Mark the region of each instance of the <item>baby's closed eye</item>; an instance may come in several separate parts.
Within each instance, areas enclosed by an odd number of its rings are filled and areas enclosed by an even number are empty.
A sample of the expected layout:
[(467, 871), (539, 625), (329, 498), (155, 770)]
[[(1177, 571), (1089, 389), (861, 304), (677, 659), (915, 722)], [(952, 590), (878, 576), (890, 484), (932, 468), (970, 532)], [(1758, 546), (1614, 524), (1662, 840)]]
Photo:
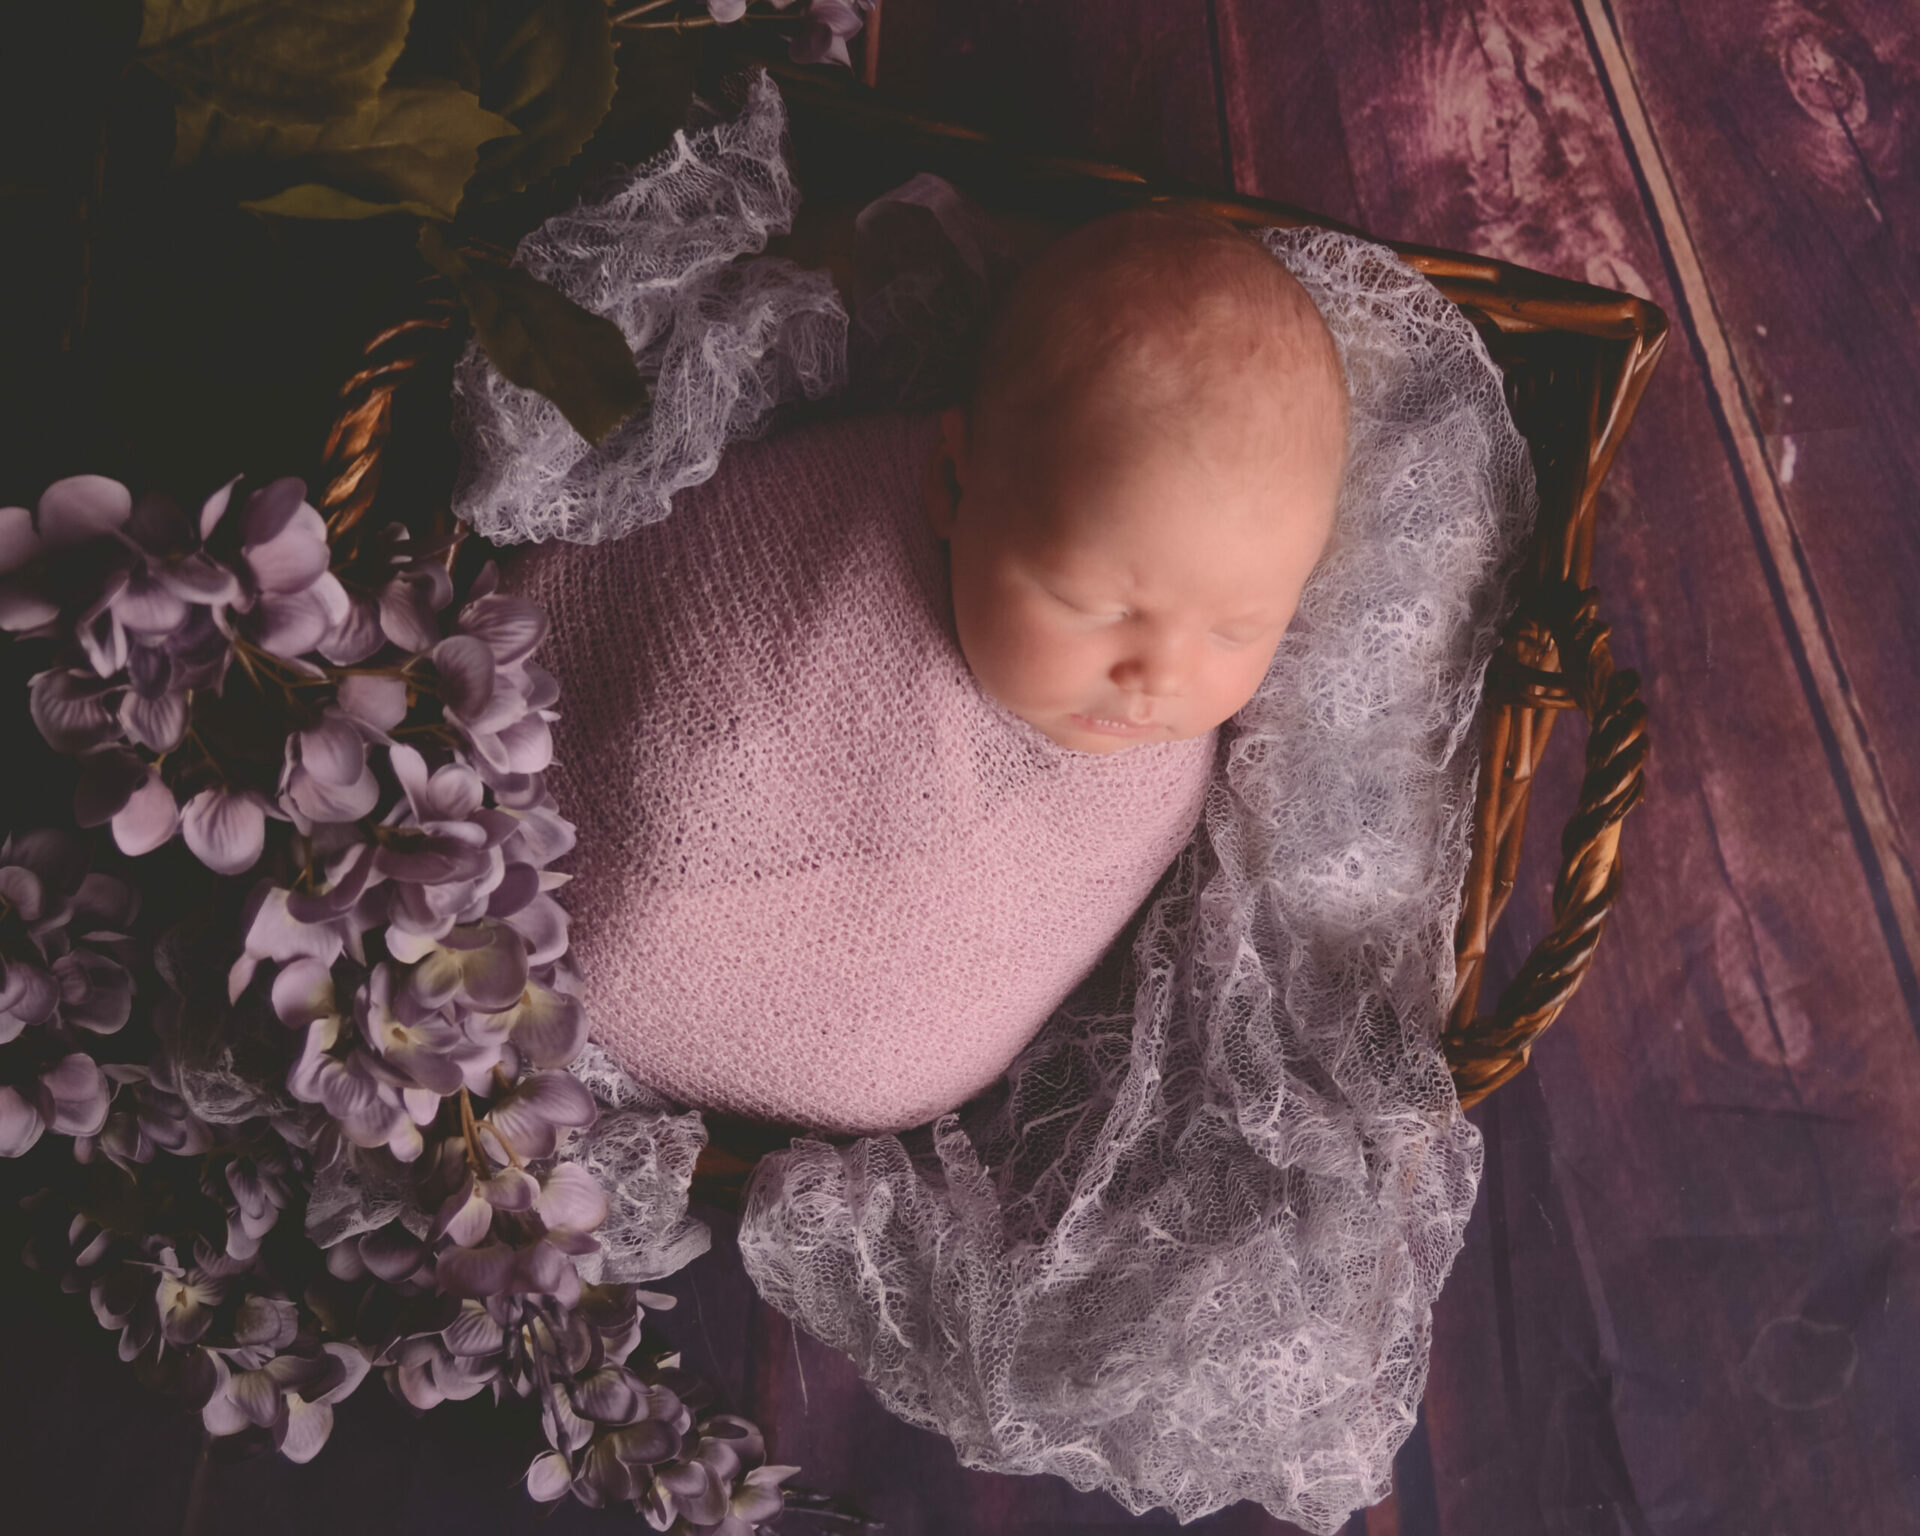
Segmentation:
[[(1244, 646), (1261, 638), (1268, 631), (1259, 625), (1239, 625), (1213, 630), (1212, 637), (1229, 645)], [(1106, 623), (1123, 622), (1136, 616), (1131, 608), (1102, 611), (1083, 608), (1056, 594), (1051, 594), (1062, 605), (1087, 618)]]

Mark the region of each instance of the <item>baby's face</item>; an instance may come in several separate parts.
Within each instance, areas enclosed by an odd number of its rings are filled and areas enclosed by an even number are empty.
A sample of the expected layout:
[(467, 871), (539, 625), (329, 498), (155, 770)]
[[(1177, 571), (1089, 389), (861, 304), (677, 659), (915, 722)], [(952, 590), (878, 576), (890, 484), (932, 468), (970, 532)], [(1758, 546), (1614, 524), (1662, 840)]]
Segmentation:
[[(1036, 462), (1005, 468), (967, 463), (966, 414), (955, 408), (942, 416), (944, 437), (927, 477), (930, 514), (948, 544), (957, 638), (972, 672), (993, 697), (1062, 746), (1102, 754), (1203, 735), (1235, 714), (1256, 693), (1330, 532), (1341, 459), (1285, 441), (1273, 415), (1247, 411), (1230, 418), (1144, 432), (1095, 422), (1067, 423)], [(956, 511), (947, 461), (962, 488)]]

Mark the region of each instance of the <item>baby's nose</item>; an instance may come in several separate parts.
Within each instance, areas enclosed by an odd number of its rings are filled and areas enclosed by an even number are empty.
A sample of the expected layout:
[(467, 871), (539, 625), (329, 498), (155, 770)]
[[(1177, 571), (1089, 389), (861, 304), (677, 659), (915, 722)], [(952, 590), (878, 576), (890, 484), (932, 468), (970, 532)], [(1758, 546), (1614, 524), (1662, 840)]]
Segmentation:
[(1194, 665), (1194, 651), (1198, 637), (1164, 633), (1157, 636), (1143, 636), (1130, 646), (1126, 656), (1116, 667), (1113, 674), (1116, 685), (1130, 692), (1143, 694), (1152, 699), (1176, 695), (1182, 691)]

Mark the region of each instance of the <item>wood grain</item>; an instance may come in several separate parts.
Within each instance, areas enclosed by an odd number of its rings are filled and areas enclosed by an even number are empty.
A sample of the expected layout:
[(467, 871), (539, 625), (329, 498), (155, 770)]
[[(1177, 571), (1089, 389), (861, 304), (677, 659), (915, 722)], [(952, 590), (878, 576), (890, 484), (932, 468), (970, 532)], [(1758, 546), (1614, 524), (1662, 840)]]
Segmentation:
[[(1920, 561), (1920, 149), (1920, 17), (1907, 0), (1215, 0), (888, 0), (876, 84), (929, 110), (1054, 147), (1308, 206), (1382, 235), (1483, 253), (1652, 298), (1673, 317), (1676, 334), (1606, 487), (1594, 567), (1619, 664), (1640, 669), (1655, 744), (1646, 799), (1625, 831), (1626, 889), (1586, 984), (1535, 1052), (1533, 1068), (1472, 1113), (1487, 1142), (1479, 1205), (1436, 1311), (1426, 1409), (1396, 1468), (1396, 1497), (1354, 1519), (1348, 1536), (1888, 1533), (1920, 1529), (1920, 1075), (1908, 828), (1920, 814), (1920, 621), (1907, 599)], [(1161, 1523), (1054, 1479), (1001, 1477), (960, 1467), (951, 1444), (888, 1415), (841, 1356), (794, 1330), (751, 1292), (722, 1214), (714, 1252), (657, 1287), (684, 1298), (658, 1331), (762, 1425), (801, 1487), (839, 1495), (892, 1536), (1114, 1531)], [(533, 1531), (542, 1515), (511, 1491), (522, 1443), (472, 1403), (413, 1420), (374, 1386), (344, 1406), (329, 1454), (305, 1469), (269, 1460), (212, 1471), (205, 1531)], [(9, 1324), (0, 1419), (11, 1510), (52, 1529), (177, 1528), (192, 1424), (124, 1379), (82, 1309), (68, 1334)], [(1579, 724), (1566, 724), (1533, 792), (1532, 839), (1489, 966), (1489, 997), (1544, 929), (1558, 837), (1576, 789)], [(1263, 1536), (1292, 1529), (1243, 1504), (1193, 1528)], [(632, 1528), (617, 1517), (568, 1508), (553, 1529)], [(76, 1483), (82, 1446), (113, 1445), (108, 1469)], [(840, 1529), (794, 1513), (783, 1536)]]
[[(1903, 1530), (1914, 1520), (1899, 1455), (1866, 1427), (1902, 1416), (1894, 1381), (1912, 1366), (1867, 1317), (1865, 1296), (1885, 1304), (1893, 1214), (1915, 1171), (1914, 1135), (1898, 1110), (1918, 1085), (1898, 924), (1876, 921), (1885, 837), (1861, 836), (1863, 778), (1833, 743), (1832, 712), (1807, 657), (1826, 637), (1784, 598), (1780, 561), (1758, 520), (1696, 320), (1689, 349), (1662, 366), (1613, 477), (1594, 566), (1622, 663), (1641, 668), (1658, 745), (1646, 804), (1627, 834), (1628, 890), (1588, 983), (1535, 1055), (1538, 1080), (1493, 1117), (1516, 1121), (1540, 1093), (1529, 1134), (1490, 1141), (1484, 1216), (1438, 1308), (1430, 1413), (1444, 1530), (1580, 1529), (1576, 1458), (1595, 1497), (1613, 1503), (1599, 1528)], [(1318, 34), (1338, 93), (1355, 205), (1323, 209), (1385, 235), (1454, 246), (1637, 292), (1690, 319), (1664, 227), (1608, 98), (1615, 88), (1573, 5), (1541, 2), (1318, 7)], [(1285, 105), (1234, 83), (1303, 33), (1299, 13), (1220, 0), (1240, 49), (1227, 60), (1235, 159), (1270, 197), (1309, 200), (1288, 150), (1270, 166), (1238, 137), (1271, 133)], [(1705, 260), (1719, 290), (1764, 267), (1775, 312), (1826, 309), (1814, 290), (1860, 285), (1836, 271), (1781, 271), (1779, 248), (1720, 205), (1688, 221), (1716, 233)], [(1858, 498), (1831, 484), (1806, 518), (1880, 551), (1882, 592), (1913, 569), (1892, 505), (1852, 517)], [(1716, 90), (1754, 108), (1753, 76), (1695, 42), (1668, 52), (1691, 114), (1727, 128)], [(1509, 955), (1535, 938), (1551, 875), (1551, 843), (1535, 837), (1509, 922)], [(1865, 309), (1822, 331), (1832, 352), (1893, 354), (1882, 371), (1900, 384), (1917, 354), (1908, 327), (1864, 349)], [(1588, 1423), (1548, 1433), (1562, 1358), (1591, 1361)], [(1892, 598), (1845, 607), (1861, 639), (1860, 667), (1898, 670), (1908, 659), (1883, 654)], [(1568, 759), (1552, 757), (1532, 825), (1552, 829), (1571, 805)], [(1728, 198), (1705, 127), (1665, 156)], [(1688, 7), (1723, 42), (1756, 38), (1742, 6)], [(1542, 1247), (1523, 1279), (1518, 1188), (1537, 1196)], [(1888, 701), (1875, 723), (1880, 744), (1911, 741), (1912, 716)], [(1829, 1289), (1849, 1322), (1813, 1322), (1807, 1309)], [(1624, 5), (1626, 36), (1643, 9), (1675, 28), (1679, 7)], [(1504, 1440), (1487, 1428), (1488, 1408), (1503, 1400)], [(1804, 218), (1801, 241), (1827, 239), (1818, 218)], [(1879, 394), (1879, 378), (1855, 376), (1853, 394)], [(1914, 59), (1906, 37), (1875, 57)], [(1733, 147), (1766, 142), (1758, 122)], [(1796, 1454), (1811, 1432), (1823, 1454)]]
[(1212, 189), (1228, 187), (1206, 0), (1052, 0), (1038, 5), (1025, 0), (886, 0), (886, 40), (876, 85), (935, 115), (1038, 143), (1098, 153), (1146, 171), (1174, 175)]

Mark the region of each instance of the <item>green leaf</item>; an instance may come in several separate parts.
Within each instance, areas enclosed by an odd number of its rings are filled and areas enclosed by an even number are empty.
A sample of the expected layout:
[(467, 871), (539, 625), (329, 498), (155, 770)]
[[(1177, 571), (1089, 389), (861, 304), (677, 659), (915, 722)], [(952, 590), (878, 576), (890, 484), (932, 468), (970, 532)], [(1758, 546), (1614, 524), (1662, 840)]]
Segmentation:
[(267, 198), (243, 201), (239, 206), (255, 212), (307, 219), (350, 220), (370, 218), (398, 212), (434, 219), (446, 217), (439, 209), (425, 203), (406, 201), (371, 202), (318, 183), (306, 182), (285, 189)]
[(480, 201), (516, 192), (570, 161), (588, 141), (612, 105), (617, 80), (608, 0), (420, 0), (418, 20), (402, 65), (449, 77), (477, 93), (484, 106), (509, 118), (521, 131), (520, 138), (492, 143), (484, 152), (469, 195)]
[(348, 117), (321, 127), (283, 127), (182, 106), (178, 144), (200, 159), (254, 158), (283, 161), (291, 187), (241, 205), (259, 211), (308, 218), (363, 218), (390, 210), (447, 220), (457, 211), (483, 142), (516, 132), (509, 121), (482, 108), (474, 95), (443, 79), (418, 84), (386, 87), (373, 102)]
[(597, 446), (628, 416), (650, 402), (653, 388), (639, 374), (626, 339), (614, 322), (584, 309), (523, 270), (485, 261), (468, 261), (448, 243), (437, 226), (426, 223), (420, 231), (419, 251), (433, 266), (451, 280), (470, 313), (480, 343), (503, 378), (551, 399), (585, 440)]
[(144, 22), (135, 57), (167, 82), (224, 112), (284, 125), (317, 124), (352, 112), (376, 96), (405, 43), (415, 0), (143, 0)]

